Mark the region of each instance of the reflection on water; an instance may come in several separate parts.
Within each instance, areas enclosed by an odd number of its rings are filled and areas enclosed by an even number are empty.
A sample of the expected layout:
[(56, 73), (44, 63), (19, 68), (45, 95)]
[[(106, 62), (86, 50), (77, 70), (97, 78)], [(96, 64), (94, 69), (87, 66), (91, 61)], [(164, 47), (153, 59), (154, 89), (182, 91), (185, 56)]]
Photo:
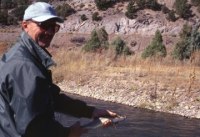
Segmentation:
[[(76, 98), (80, 98), (81, 100), (85, 100), (89, 104), (97, 106), (100, 108), (108, 108), (122, 115), (124, 115), (128, 118), (126, 120), (120, 123), (115, 126), (107, 128), (100, 128), (92, 130), (91, 130), (86, 134), (82, 136), (84, 137), (200, 137), (200, 120), (198, 119), (190, 119), (177, 115), (156, 112), (148, 110), (142, 109), (138, 109), (131, 107), (123, 105), (113, 103), (105, 102), (89, 98), (88, 98), (77, 96), (71, 95)], [(56, 114), (56, 117), (63, 125), (68, 126), (79, 120), (82, 123), (90, 121), (87, 119), (77, 119), (59, 114)]]

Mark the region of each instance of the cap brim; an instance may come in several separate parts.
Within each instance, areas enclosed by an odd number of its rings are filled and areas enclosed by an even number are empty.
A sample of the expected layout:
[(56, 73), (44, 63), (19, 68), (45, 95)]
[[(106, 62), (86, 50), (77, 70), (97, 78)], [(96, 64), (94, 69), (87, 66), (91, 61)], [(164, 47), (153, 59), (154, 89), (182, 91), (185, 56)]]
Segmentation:
[(55, 19), (57, 22), (62, 23), (65, 21), (61, 18), (57, 16), (49, 15), (44, 15), (46, 16), (41, 16), (33, 18), (31, 19), (37, 22), (42, 22), (46, 21), (50, 19)]

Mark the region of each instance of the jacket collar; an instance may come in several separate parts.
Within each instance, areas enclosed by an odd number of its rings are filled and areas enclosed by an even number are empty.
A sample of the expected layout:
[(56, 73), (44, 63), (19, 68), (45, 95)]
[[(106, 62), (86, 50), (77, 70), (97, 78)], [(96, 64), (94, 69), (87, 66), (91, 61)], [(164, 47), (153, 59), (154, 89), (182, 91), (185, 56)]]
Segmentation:
[(46, 50), (41, 48), (28, 34), (24, 31), (21, 34), (21, 40), (22, 40), (24, 44), (35, 58), (41, 62), (44, 66), (44, 67), (49, 68), (51, 66), (56, 65), (56, 63), (52, 60), (51, 56), (52, 57), (50, 53)]

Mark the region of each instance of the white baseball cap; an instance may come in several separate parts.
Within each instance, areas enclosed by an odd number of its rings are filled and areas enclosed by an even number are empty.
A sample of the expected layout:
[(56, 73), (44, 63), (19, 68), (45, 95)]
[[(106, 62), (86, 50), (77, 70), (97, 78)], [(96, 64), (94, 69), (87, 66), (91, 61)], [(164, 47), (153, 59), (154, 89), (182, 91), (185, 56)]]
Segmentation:
[(52, 5), (49, 4), (44, 2), (38, 2), (34, 3), (28, 7), (25, 11), (24, 15), (23, 20), (30, 20), (30, 19), (35, 21), (37, 22), (41, 22), (51, 19), (55, 18), (57, 22), (62, 23), (64, 20), (60, 17), (56, 15), (56, 12)]

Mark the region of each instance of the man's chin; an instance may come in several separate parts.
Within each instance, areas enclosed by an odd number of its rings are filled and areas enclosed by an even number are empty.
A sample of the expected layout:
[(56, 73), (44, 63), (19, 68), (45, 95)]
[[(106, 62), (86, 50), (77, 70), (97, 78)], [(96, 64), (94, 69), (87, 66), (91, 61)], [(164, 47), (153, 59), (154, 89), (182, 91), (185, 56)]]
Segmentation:
[(39, 46), (42, 48), (48, 48), (50, 45), (50, 43), (46, 44), (48, 43), (45, 43), (39, 42)]

